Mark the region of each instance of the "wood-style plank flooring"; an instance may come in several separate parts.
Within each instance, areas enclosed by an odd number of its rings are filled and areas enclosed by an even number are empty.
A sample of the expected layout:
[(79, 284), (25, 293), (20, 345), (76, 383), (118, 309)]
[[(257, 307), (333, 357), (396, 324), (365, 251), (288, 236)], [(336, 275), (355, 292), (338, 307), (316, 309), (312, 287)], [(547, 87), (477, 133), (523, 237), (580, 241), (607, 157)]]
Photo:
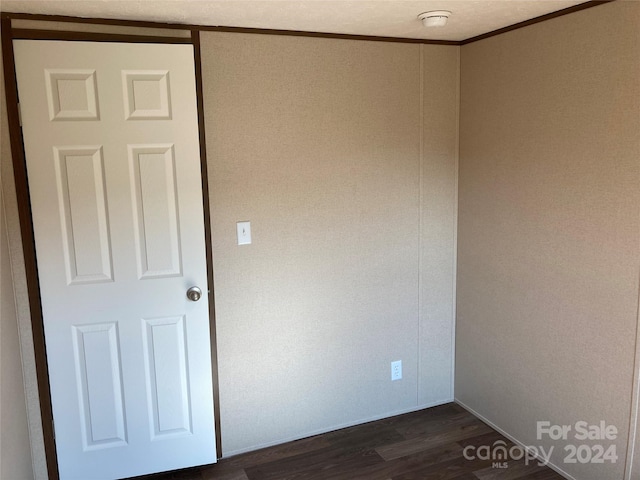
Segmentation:
[(444, 405), (328, 433), (220, 460), (216, 465), (144, 477), (150, 480), (434, 480), (554, 480), (563, 478), (547, 467), (540, 467), (537, 461), (507, 461), (508, 468), (492, 468), (492, 460), (468, 460), (462, 455), (466, 445), (491, 446), (498, 440), (503, 440), (509, 449), (514, 444), (456, 404), (451, 403)]

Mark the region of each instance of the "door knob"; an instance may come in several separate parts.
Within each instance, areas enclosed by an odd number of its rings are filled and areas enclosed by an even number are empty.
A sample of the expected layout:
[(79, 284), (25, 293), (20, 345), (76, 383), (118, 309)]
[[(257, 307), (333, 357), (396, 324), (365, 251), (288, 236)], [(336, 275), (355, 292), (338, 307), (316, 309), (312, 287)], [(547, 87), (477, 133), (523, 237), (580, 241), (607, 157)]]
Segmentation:
[(202, 295), (202, 291), (196, 286), (192, 286), (192, 287), (188, 289), (186, 295), (188, 299), (195, 302), (199, 300), (200, 299)]

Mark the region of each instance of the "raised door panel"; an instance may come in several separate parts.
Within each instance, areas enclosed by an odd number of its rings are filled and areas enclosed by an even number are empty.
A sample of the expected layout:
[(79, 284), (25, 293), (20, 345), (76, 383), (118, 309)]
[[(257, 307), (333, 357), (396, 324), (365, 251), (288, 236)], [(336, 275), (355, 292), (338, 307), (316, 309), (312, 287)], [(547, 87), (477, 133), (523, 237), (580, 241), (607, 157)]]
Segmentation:
[(176, 185), (175, 178), (175, 157), (172, 143), (159, 145), (128, 145), (129, 154), (131, 187), (134, 206), (133, 210), (137, 260), (139, 278), (152, 278), (181, 275), (182, 271), (180, 248), (180, 239)]
[(84, 450), (122, 446), (127, 444), (121, 372), (121, 361), (119, 349), (119, 342), (116, 323), (72, 326), (79, 405), (81, 406), (79, 413)]
[(108, 282), (113, 281), (109, 232), (102, 148), (98, 146), (77, 146), (73, 147), (53, 147), (55, 163), (58, 197), (67, 281), (69, 285), (85, 283)]

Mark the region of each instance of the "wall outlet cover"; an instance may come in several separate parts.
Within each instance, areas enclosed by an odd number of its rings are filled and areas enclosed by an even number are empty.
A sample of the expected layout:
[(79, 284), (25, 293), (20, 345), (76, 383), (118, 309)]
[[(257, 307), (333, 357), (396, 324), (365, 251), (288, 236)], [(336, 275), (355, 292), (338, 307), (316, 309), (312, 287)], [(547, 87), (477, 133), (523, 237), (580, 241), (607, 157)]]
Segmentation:
[(394, 381), (402, 379), (402, 360), (397, 360), (399, 361), (395, 361), (391, 362), (391, 380)]

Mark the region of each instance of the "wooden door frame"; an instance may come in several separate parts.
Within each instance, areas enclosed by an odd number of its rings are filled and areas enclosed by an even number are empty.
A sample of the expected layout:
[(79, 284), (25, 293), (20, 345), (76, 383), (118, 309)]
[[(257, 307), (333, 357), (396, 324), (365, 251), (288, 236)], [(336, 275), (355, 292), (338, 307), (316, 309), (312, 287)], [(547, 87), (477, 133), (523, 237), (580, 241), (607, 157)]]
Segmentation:
[[(200, 158), (208, 286), (213, 395), (217, 458), (222, 458), (220, 423), (219, 393), (213, 263), (212, 244), (204, 114), (201, 56), (199, 30), (185, 25), (183, 30), (191, 32), (189, 37), (152, 36), (31, 29), (17, 29), (12, 27), (12, 18), (21, 16), (8, 13), (1, 13), (1, 42), (10, 143), (23, 252), (32, 330), (37, 384), (42, 424), (44, 447), (49, 480), (59, 480), (48, 368), (46, 354), (42, 308), (26, 162), (26, 158), (20, 119), (13, 39), (135, 43), (187, 44), (193, 45), (200, 152)], [(167, 28), (162, 24), (149, 23), (146, 27), (157, 28)], [(76, 19), (78, 24), (83, 23), (82, 19)], [(127, 25), (126, 21), (119, 25)]]

